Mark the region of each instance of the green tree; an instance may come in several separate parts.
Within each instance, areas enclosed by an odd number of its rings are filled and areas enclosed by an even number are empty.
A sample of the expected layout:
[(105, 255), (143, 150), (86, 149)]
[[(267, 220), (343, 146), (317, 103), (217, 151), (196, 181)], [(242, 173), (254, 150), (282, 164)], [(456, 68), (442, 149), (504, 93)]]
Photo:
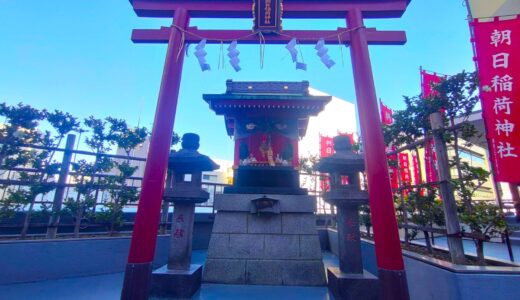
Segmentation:
[(471, 146), (470, 140), (479, 135), (474, 126), (466, 121), (479, 101), (478, 86), (478, 80), (476, 72), (468, 73), (464, 71), (442, 80), (433, 87), (434, 92), (427, 101), (429, 112), (442, 110), (445, 123), (454, 129), (445, 132), (446, 139), (454, 149), (454, 155), (450, 161), (450, 166), (456, 169), (457, 177), (451, 181), (460, 200), (459, 207), (459, 218), (471, 231), (474, 235), (473, 240), (476, 244), (478, 260), (481, 264), (485, 264), (483, 253), (484, 241), (494, 235), (505, 232), (507, 225), (502, 214), (497, 206), (491, 203), (473, 200), (474, 193), (488, 180), (490, 173), (481, 168), (472, 166), (468, 163), (461, 160), (461, 141), (465, 147)]
[[(463, 165), (460, 158), (460, 138), (469, 139), (476, 134), (476, 130), (466, 121), (468, 117), (472, 112), (476, 103), (478, 103), (478, 81), (475, 73), (463, 72), (443, 79), (438, 83), (432, 85), (433, 92), (427, 96), (405, 97), (406, 110), (396, 113), (396, 125), (386, 130), (386, 140), (396, 145), (411, 144), (420, 136), (421, 131), (428, 135), (432, 134), (429, 118), (432, 113), (442, 112), (444, 126), (449, 126), (451, 130), (444, 130), (441, 134), (442, 139), (451, 144), (455, 151), (454, 163), (452, 165), (457, 171), (458, 178), (463, 178)], [(426, 201), (420, 197), (431, 197), (419, 194), (415, 191), (408, 202), (411, 207), (410, 209), (420, 213), (412, 216), (413, 222), (424, 222), (419, 216), (423, 215), (422, 211), (428, 211), (435, 202), (434, 197)], [(471, 201), (467, 191), (461, 189), (458, 193), (469, 212), (471, 211)], [(450, 228), (456, 227), (458, 221), (455, 217), (452, 221)], [(452, 255), (459, 257), (460, 252), (455, 249)], [(456, 185), (456, 180), (449, 184)], [(463, 186), (459, 183), (458, 187)], [(420, 207), (426, 204), (428, 206)]]
[[(445, 225), (442, 202), (438, 197), (435, 189), (431, 189), (427, 192), (419, 191), (418, 190), (410, 191), (405, 198), (405, 209), (400, 209), (404, 212), (405, 210), (410, 222), (418, 226), (421, 229), (414, 229), (411, 234), (412, 238), (416, 237), (419, 230), (422, 231), (424, 236), (426, 245), (429, 252), (432, 253), (432, 248), (428, 229), (437, 226), (441, 227)], [(401, 205), (400, 201), (397, 205)]]
[(123, 210), (124, 206), (137, 201), (139, 197), (139, 192), (137, 187), (128, 184), (128, 180), (138, 168), (137, 166), (131, 166), (128, 162), (115, 163), (118, 174), (107, 178), (106, 182), (109, 187), (109, 191), (110, 199), (104, 200), (104, 208), (96, 214), (96, 220), (103, 222), (108, 224), (109, 235), (113, 235), (116, 228), (124, 223), (123, 214)]
[(0, 116), (5, 117), (4, 125), (0, 127), (0, 164), (4, 170), (28, 164), (33, 156), (33, 151), (22, 146), (32, 143), (36, 143), (41, 139), (40, 134), (37, 130), (40, 121), (45, 118), (45, 112), (37, 110), (28, 105), (19, 104), (15, 106), (10, 106), (5, 103), (0, 103)]
[(5, 118), (3, 126), (0, 127), (0, 164), (3, 173), (7, 172), (7, 177), (11, 178), (11, 172), (17, 168), (36, 167), (36, 173), (31, 173), (24, 171), (14, 171), (16, 179), (29, 184), (30, 187), (22, 186), (17, 190), (8, 182), (2, 185), (4, 190), (2, 198), (0, 201), (0, 214), (4, 217), (12, 217), (18, 211), (24, 211), (29, 204), (29, 212), (32, 210), (34, 199), (39, 193), (46, 193), (46, 188), (38, 185), (30, 186), (33, 181), (40, 176), (38, 172), (47, 167), (42, 163), (48, 152), (44, 151), (39, 151), (25, 147), (29, 144), (39, 144), (47, 142), (48, 135), (43, 135), (37, 129), (39, 122), (45, 118), (45, 111), (41, 111), (30, 106), (20, 103), (14, 106), (10, 106), (4, 103), (0, 103), (0, 115)]
[[(42, 201), (46, 194), (53, 190), (54, 186), (50, 184), (54, 181), (54, 175), (59, 173), (60, 164), (58, 163), (49, 161), (52, 151), (46, 149), (36, 152), (34, 150), (32, 159), (30, 161), (30, 165), (35, 171), (30, 173), (23, 171), (19, 173), (21, 182), (25, 182), (29, 185), (28, 190), (28, 202), (29, 206), (25, 212), (24, 221), (21, 232), (21, 239), (25, 238), (28, 232), (30, 222), (36, 201), (37, 197), (41, 195)], [(53, 140), (49, 132), (46, 132), (38, 145), (47, 148), (53, 146)], [(50, 206), (43, 204), (40, 207), (40, 214), (48, 214), (50, 211)]]
[(117, 146), (125, 151), (127, 158), (125, 161), (114, 161), (114, 163), (117, 175), (105, 178), (107, 185), (110, 186), (109, 192), (110, 198), (104, 201), (104, 207), (101, 212), (95, 218), (108, 224), (110, 235), (114, 232), (115, 228), (123, 224), (123, 210), (124, 206), (137, 201), (139, 196), (138, 188), (129, 184), (132, 176), (138, 168), (137, 166), (132, 166), (130, 162), (130, 157), (131, 151), (144, 142), (148, 134), (147, 128), (129, 128), (126, 121), (112, 118), (106, 118), (110, 125), (112, 134), (110, 138)]
[(72, 164), (75, 173), (72, 176), (77, 185), (76, 190), (77, 193), (76, 198), (70, 198), (64, 203), (65, 209), (68, 213), (72, 214), (74, 218), (74, 236), (78, 237), (82, 220), (85, 218), (93, 217), (96, 204), (99, 197), (99, 192), (105, 190), (107, 183), (105, 173), (113, 168), (113, 162), (104, 154), (112, 149), (109, 147), (114, 144), (114, 135), (121, 127), (122, 122), (116, 119), (108, 126), (107, 122), (110, 118), (106, 120), (100, 119), (91, 116), (84, 120), (84, 124), (90, 132), (90, 136), (85, 139), (85, 143), (96, 154), (94, 162), (82, 160)]
[[(461, 220), (470, 230), (474, 235), (471, 236), (475, 244), (477, 252), (477, 257), (479, 264), (485, 265), (484, 252), (484, 241), (504, 233), (507, 228), (507, 224), (503, 215), (499, 208), (496, 204), (486, 201), (474, 201), (473, 196), (480, 187), (487, 182), (490, 173), (479, 167), (474, 167), (466, 162), (460, 162), (460, 177), (453, 180), (456, 192), (460, 199), (464, 199), (459, 206), (459, 216)], [(467, 205), (468, 201), (471, 205)], [(456, 163), (454, 160), (452, 164)]]
[[(446, 78), (442, 78), (440, 82), (432, 86), (434, 92), (423, 103), (425, 112), (429, 114), (439, 111), (443, 111), (443, 116), (447, 125), (455, 127), (457, 120), (459, 129), (455, 130), (445, 131), (445, 138), (454, 148), (453, 164), (451, 165), (456, 168), (458, 178), (463, 178), (463, 168), (460, 155), (461, 149), (460, 138), (464, 138), (466, 146), (470, 146), (469, 140), (478, 134), (473, 125), (467, 122), (468, 117), (470, 116), (479, 100), (478, 87), (478, 80), (476, 72), (469, 72), (462, 71), (462, 72)], [(468, 210), (471, 210), (471, 199), (465, 196), (461, 198)]]
[(468, 226), (472, 233), (479, 235), (472, 238), (476, 246), (477, 254), (477, 258), (480, 265), (484, 265), (486, 264), (484, 256), (484, 241), (489, 239), (494, 236), (498, 236), (504, 233), (507, 228), (507, 224), (503, 215), (499, 208), (496, 204), (485, 201), (476, 201), (473, 205), (471, 211), (465, 206), (460, 206), (460, 218), (463, 223)]
[[(50, 124), (55, 132), (53, 137), (50, 132), (46, 131), (39, 140), (39, 146), (46, 148), (37, 153), (31, 163), (33, 168), (37, 170), (36, 174), (30, 175), (26, 174), (25, 179), (32, 184), (29, 189), (30, 193), (30, 200), (29, 207), (25, 215), (24, 222), (21, 233), (22, 238), (26, 237), (29, 227), (36, 199), (40, 194), (43, 201), (44, 196), (55, 188), (55, 186), (48, 184), (54, 182), (54, 176), (59, 173), (60, 163), (52, 160), (55, 154), (54, 148), (59, 146), (65, 135), (73, 130), (77, 130), (79, 124), (76, 118), (67, 113), (56, 110), (53, 113), (45, 112), (45, 118)], [(41, 204), (40, 208), (36, 213), (50, 217), (52, 207), (49, 205)]]
[(94, 215), (93, 209), (97, 202), (97, 193), (99, 189), (99, 185), (106, 185), (106, 179), (95, 180), (102, 173), (109, 171), (113, 166), (112, 160), (105, 156), (100, 156), (93, 162), (89, 162), (83, 159), (71, 164), (73, 172), (72, 177), (76, 185), (75, 189), (77, 194), (75, 198), (69, 197), (64, 203), (64, 211), (72, 216), (74, 220), (74, 236), (79, 237), (81, 222), (86, 219), (92, 219)]

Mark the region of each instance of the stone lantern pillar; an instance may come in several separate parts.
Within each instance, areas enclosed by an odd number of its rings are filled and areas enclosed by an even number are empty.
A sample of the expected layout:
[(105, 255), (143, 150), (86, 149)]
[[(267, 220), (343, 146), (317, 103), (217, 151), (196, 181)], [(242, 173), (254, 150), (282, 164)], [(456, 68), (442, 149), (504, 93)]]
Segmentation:
[(327, 268), (328, 280), (328, 287), (337, 299), (377, 299), (379, 290), (379, 281), (375, 276), (363, 269), (361, 248), (358, 210), (360, 205), (368, 203), (368, 192), (360, 189), (360, 174), (364, 169), (364, 159), (362, 155), (353, 153), (349, 138), (345, 136), (338, 136), (333, 139), (336, 153), (328, 157), (321, 159), (317, 166), (318, 172), (329, 173), (330, 177), (330, 190), (324, 194), (324, 200), (330, 204), (337, 206), (337, 223), (339, 255), (339, 268), (331, 267)]
[(207, 156), (200, 154), (197, 150), (199, 146), (199, 135), (188, 133), (182, 136), (182, 149), (176, 152), (174, 151), (169, 155), (168, 170), (171, 180), (166, 183), (163, 200), (174, 204), (174, 211), (172, 221), (168, 260), (168, 264), (152, 272), (151, 295), (159, 297), (189, 298), (201, 287), (202, 265), (191, 264), (192, 241), (195, 209), (195, 204), (206, 202), (210, 194), (201, 189), (202, 171), (214, 171), (220, 167)]

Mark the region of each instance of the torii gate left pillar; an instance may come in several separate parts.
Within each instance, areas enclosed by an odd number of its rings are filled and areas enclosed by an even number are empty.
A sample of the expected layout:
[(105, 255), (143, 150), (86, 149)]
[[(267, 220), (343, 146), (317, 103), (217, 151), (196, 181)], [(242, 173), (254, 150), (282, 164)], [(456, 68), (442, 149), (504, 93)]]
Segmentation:
[[(359, 115), (365, 151), (370, 206), (372, 214), (377, 261), (384, 299), (409, 299), (408, 291), (390, 184), (385, 151), (369, 54), (368, 45), (401, 45), (407, 40), (403, 31), (377, 31), (363, 27), (363, 17), (401, 17), (410, 0), (378, 0), (354, 3), (350, 0), (324, 0), (312, 2), (301, 0), (284, 1), (284, 18), (347, 18), (348, 28), (340, 28), (336, 31), (284, 31), (284, 35), (264, 35), (266, 44), (286, 44), (293, 36), (303, 44), (314, 44), (321, 38), (326, 37), (325, 42), (338, 43), (337, 35), (341, 35), (343, 44), (351, 46), (351, 52)], [(243, 37), (239, 43), (258, 43), (258, 37), (250, 35), (250, 30), (200, 30), (188, 27), (190, 14), (197, 17), (222, 17), (251, 18), (251, 0), (223, 1), (184, 1), (130, 0), (139, 16), (156, 17), (174, 17), (173, 25), (156, 30), (134, 30), (132, 37), (134, 42), (149, 43), (168, 43), (168, 47), (147, 160), (126, 270), (121, 299), (147, 299), (154, 255), (169, 151), (177, 104), (183, 64), (182, 39), (187, 43), (199, 42), (201, 36), (206, 37), (209, 43), (219, 43), (223, 40), (228, 41)]]
[[(156, 110), (150, 143), (141, 189), (137, 213), (135, 220), (127, 265), (125, 272), (124, 285), (122, 290), (121, 299), (148, 299), (148, 296), (157, 236), (168, 161), (170, 150), (181, 79), (184, 55), (178, 55), (182, 47), (182, 33), (178, 30), (171, 30), (169, 37), (168, 47)], [(180, 8), (175, 11), (173, 25), (182, 29), (187, 28), (189, 21), (189, 16), (185, 9)]]

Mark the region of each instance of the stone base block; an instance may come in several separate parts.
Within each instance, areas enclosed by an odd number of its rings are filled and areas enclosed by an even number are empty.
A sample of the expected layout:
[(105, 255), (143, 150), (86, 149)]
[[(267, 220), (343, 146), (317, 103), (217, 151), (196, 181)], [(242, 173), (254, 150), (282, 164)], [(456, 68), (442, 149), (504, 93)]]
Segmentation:
[[(315, 197), (303, 195), (235, 194), (220, 194), (215, 196), (215, 208), (217, 212), (208, 249), (208, 254), (203, 273), (203, 282), (229, 284), (315, 286), (326, 286), (326, 276), (316, 226), (316, 218), (314, 214), (315, 203)], [(251, 207), (255, 201), (266, 198), (275, 201), (279, 206), (279, 213), (269, 214), (251, 213)]]
[(328, 283), (328, 288), (337, 300), (350, 300), (355, 299), (374, 300), (378, 299), (379, 295), (380, 283), (377, 277), (365, 270), (363, 274), (349, 274), (343, 273), (336, 267), (331, 267), (327, 269)]
[(235, 259), (215, 259), (207, 258), (204, 267), (203, 278), (204, 282), (216, 283), (229, 284), (245, 284), (245, 260)]
[(150, 293), (150, 296), (162, 298), (190, 299), (199, 289), (201, 285), (202, 273), (202, 266), (198, 265), (192, 264), (189, 270), (185, 271), (173, 270), (168, 270), (166, 265), (156, 270), (152, 273)]
[(254, 260), (224, 259), (214, 259), (208, 258), (204, 267), (204, 271), (203, 278), (204, 282), (227, 284), (275, 285), (302, 286), (322, 286), (326, 284), (325, 274), (322, 260), (270, 260), (266, 259)]

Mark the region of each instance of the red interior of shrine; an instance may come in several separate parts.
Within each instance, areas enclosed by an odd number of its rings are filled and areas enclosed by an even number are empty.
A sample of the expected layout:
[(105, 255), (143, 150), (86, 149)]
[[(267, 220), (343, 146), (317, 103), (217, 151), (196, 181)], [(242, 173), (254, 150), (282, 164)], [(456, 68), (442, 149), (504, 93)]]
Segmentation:
[(233, 136), (235, 141), (234, 167), (245, 166), (291, 166), (297, 168), (299, 164), (298, 155), (298, 140), (305, 135), (309, 118), (318, 114), (330, 100), (331, 96), (313, 96), (308, 94), (308, 82), (238, 82), (228, 81), (226, 94), (205, 94), (204, 98), (217, 114), (225, 116), (225, 122), (228, 135)]

